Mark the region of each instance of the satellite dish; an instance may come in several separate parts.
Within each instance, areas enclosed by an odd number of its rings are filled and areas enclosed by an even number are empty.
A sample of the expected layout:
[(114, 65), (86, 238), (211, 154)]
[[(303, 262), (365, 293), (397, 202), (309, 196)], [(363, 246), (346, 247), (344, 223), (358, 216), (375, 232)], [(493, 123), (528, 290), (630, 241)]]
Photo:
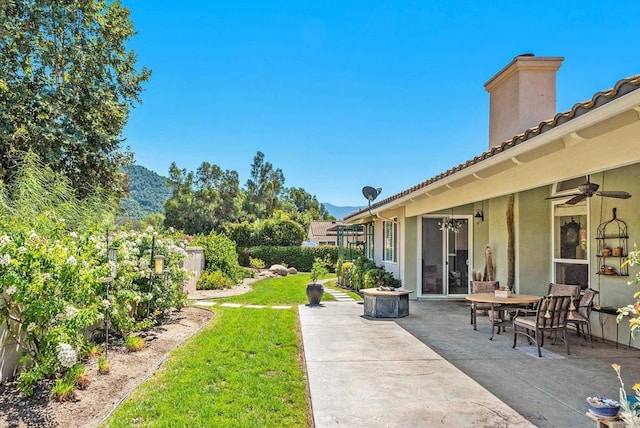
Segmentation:
[(370, 186), (365, 186), (362, 190), (362, 192), (364, 196), (369, 202), (369, 204), (376, 199), (383, 189), (379, 188), (374, 188)]

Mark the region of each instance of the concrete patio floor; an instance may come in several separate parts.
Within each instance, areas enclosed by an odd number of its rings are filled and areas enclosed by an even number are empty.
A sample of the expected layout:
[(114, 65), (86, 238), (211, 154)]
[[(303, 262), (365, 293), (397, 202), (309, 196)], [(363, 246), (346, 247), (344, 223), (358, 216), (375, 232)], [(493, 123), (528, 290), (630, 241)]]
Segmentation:
[(330, 302), (318, 307), (300, 306), (300, 316), (314, 417), (316, 427), (342, 426), (357, 427), (522, 427), (592, 427), (596, 424), (586, 416), (585, 397), (596, 394), (617, 398), (619, 385), (611, 363), (620, 363), (627, 390), (640, 380), (640, 350), (594, 340), (593, 348), (574, 332), (570, 333), (570, 355), (566, 355), (562, 341), (554, 345), (546, 339), (542, 358), (537, 357), (536, 349), (519, 336), (517, 349), (512, 349), (513, 334), (510, 327), (490, 342), (491, 329), (487, 317), (479, 317), (477, 332), (469, 323), (469, 308), (465, 302), (443, 301), (410, 301), (410, 316), (394, 320), (364, 318), (362, 304)]

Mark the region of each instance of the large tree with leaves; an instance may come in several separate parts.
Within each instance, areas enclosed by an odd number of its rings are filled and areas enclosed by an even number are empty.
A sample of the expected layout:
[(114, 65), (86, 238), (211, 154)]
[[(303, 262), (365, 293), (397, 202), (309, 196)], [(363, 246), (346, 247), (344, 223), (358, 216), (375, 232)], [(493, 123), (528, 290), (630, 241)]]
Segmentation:
[(270, 162), (266, 162), (264, 153), (258, 151), (254, 157), (250, 172), (250, 177), (246, 183), (246, 196), (244, 208), (250, 219), (260, 219), (269, 218), (278, 207), (279, 199), (284, 188), (285, 178), (281, 168), (274, 168)]
[(169, 171), (168, 185), (172, 190), (172, 195), (165, 203), (165, 226), (180, 229), (191, 234), (207, 234), (212, 231), (220, 231), (226, 223), (235, 221), (239, 218), (240, 196), (238, 175), (236, 171), (223, 170), (218, 166), (204, 161), (195, 174), (179, 168), (173, 162)]
[(0, 179), (10, 184), (16, 163), (22, 152), (33, 150), (52, 168), (65, 174), (81, 198), (100, 188), (112, 194), (120, 192), (122, 185), (120, 168), (129, 162), (131, 155), (122, 145), (121, 134), (133, 104), (140, 101), (141, 84), (148, 79), (150, 72), (144, 68), (136, 70), (136, 54), (125, 46), (135, 33), (128, 9), (122, 6), (119, 1), (101, 0), (0, 0)]

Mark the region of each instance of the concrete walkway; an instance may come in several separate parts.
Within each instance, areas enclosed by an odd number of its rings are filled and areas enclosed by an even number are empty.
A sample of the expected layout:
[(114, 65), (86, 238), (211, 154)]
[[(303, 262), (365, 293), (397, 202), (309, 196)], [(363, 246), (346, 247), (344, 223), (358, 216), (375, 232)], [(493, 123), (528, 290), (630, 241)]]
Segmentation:
[(374, 320), (363, 318), (363, 304), (354, 302), (332, 302), (317, 306), (300, 305), (299, 312), (315, 427), (528, 427), (533, 425), (491, 393), (402, 328), (396, 322), (388, 320)]

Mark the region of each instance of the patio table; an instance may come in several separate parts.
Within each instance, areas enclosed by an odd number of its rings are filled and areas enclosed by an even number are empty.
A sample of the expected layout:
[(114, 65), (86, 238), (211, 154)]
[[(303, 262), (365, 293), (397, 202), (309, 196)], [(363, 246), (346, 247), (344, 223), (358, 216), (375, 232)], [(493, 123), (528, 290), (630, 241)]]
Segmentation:
[[(491, 314), (494, 315), (494, 307), (511, 306), (525, 306), (540, 301), (540, 296), (521, 294), (512, 294), (508, 297), (498, 297), (493, 293), (473, 293), (465, 296), (465, 299), (471, 302), (482, 303), (487, 303), (491, 305)], [(492, 330), (490, 340), (493, 340), (494, 336), (494, 327), (498, 326), (498, 333), (499, 335), (500, 321), (494, 318), (492, 321)], [(473, 324), (474, 330), (477, 330), (476, 325), (476, 318), (474, 315)]]

